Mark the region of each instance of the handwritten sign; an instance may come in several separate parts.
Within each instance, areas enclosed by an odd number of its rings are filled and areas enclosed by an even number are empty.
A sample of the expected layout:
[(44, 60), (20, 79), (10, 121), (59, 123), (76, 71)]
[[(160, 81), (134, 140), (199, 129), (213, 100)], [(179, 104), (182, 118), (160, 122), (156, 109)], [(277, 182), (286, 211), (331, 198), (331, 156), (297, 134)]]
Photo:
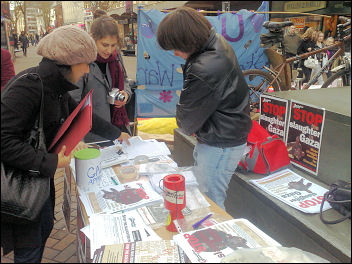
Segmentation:
[(291, 163), (303, 169), (316, 175), (318, 174), (319, 159), (325, 114), (325, 109), (319, 108), (292, 100), (291, 101), (290, 112), (289, 117), (286, 141), (288, 151), (291, 161)]

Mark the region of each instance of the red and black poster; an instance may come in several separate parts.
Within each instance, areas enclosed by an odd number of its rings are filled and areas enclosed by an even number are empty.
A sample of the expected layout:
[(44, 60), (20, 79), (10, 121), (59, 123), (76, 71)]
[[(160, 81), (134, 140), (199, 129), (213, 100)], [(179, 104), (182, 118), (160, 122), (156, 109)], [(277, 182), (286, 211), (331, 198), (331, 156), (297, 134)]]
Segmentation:
[(295, 101), (291, 100), (289, 119), (287, 131), (286, 144), (291, 162), (293, 164), (303, 169), (316, 175), (318, 174), (319, 159), (321, 144), (325, 115), (325, 109), (316, 107)]
[(288, 100), (277, 98), (272, 96), (264, 95), (260, 95), (260, 113), (259, 124), (268, 131), (271, 135), (275, 134), (279, 136), (285, 142), (286, 130), (286, 124), (288, 108)]

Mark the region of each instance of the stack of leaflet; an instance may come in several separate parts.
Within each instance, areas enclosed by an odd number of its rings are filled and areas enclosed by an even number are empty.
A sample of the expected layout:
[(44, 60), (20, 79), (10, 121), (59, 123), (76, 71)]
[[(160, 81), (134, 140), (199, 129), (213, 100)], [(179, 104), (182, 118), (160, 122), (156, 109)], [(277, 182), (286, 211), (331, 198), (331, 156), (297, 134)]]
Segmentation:
[(145, 181), (136, 181), (128, 183), (112, 186), (105, 187), (95, 191), (82, 193), (80, 196), (80, 198), (86, 210), (87, 215), (90, 216), (94, 214), (103, 213), (112, 213), (130, 210), (138, 208), (138, 207), (162, 201), (163, 199), (161, 195), (154, 191), (149, 182)]
[(158, 141), (154, 139), (148, 140), (144, 140), (137, 136), (129, 138), (130, 145), (129, 145), (125, 142), (124, 141), (121, 145), (122, 151), (126, 154), (127, 154), (129, 159), (133, 159), (138, 156), (143, 155), (145, 155), (149, 157), (152, 157), (164, 155), (171, 155), (170, 151), (164, 142), (158, 142)]

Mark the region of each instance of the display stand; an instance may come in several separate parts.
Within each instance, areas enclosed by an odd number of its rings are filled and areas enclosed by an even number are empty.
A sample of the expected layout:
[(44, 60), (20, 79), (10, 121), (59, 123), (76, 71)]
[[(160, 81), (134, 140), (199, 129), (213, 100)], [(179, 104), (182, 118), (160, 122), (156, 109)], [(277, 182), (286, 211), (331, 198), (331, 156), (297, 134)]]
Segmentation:
[[(77, 199), (77, 252), (78, 258), (80, 263), (91, 263), (92, 259), (90, 257), (90, 240), (86, 237), (84, 233), (79, 230), (89, 224), (88, 216), (82, 203), (79, 197), (78, 188), (76, 193)], [(224, 221), (233, 219), (230, 215), (223, 210), (210, 199), (204, 195), (206, 199), (210, 204), (209, 210), (215, 215), (217, 215)], [(165, 226), (159, 228), (154, 230), (163, 240), (172, 240), (173, 236), (177, 234), (177, 233), (167, 231)], [(112, 167), (116, 173), (117, 166)], [(127, 181), (123, 181), (119, 180), (124, 183)], [(72, 169), (72, 173), (74, 173)]]

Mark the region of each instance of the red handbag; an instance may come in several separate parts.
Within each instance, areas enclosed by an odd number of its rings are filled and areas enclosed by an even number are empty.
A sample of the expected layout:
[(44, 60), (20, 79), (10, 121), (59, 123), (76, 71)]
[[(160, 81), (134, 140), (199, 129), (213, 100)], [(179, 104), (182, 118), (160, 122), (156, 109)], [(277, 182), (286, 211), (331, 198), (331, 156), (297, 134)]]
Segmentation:
[(277, 171), (284, 168), (288, 167), (290, 165), (290, 161), (285, 143), (276, 135), (271, 136), (260, 124), (253, 120), (253, 126), (248, 136), (248, 140), (247, 145), (251, 148), (249, 152), (242, 158), (238, 165), (240, 170), (248, 171), (252, 171), (256, 173), (263, 174), (269, 174)]

